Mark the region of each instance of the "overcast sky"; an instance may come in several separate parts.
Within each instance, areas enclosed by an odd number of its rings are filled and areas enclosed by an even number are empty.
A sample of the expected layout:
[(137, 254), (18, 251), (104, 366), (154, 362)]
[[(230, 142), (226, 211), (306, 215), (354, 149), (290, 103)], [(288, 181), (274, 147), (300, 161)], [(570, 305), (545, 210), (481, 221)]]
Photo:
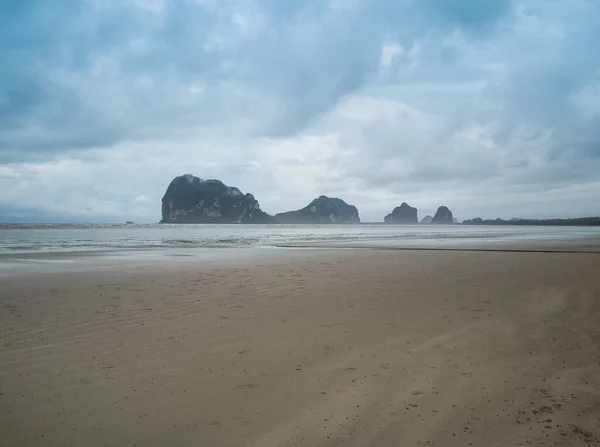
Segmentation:
[(438, 205), (448, 205), (460, 220), (473, 217), (552, 217), (600, 215), (600, 1), (589, 0), (3, 0), (0, 9), (0, 220), (22, 221), (153, 222), (160, 220), (160, 200), (172, 178), (183, 173), (218, 179), (255, 195), (265, 212), (274, 213), (302, 207), (320, 194), (337, 196), (358, 207), (363, 221), (379, 221), (403, 200), (419, 209), (419, 217), (434, 213)]

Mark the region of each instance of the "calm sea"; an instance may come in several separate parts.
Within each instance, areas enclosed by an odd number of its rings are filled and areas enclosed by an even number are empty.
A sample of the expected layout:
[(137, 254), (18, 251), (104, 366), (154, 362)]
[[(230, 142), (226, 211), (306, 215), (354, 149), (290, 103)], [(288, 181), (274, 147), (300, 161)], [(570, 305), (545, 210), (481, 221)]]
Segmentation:
[(48, 225), (40, 226), (20, 225), (0, 226), (0, 254), (71, 252), (115, 251), (159, 251), (163, 250), (187, 252), (198, 250), (221, 248), (269, 248), (283, 245), (336, 246), (363, 244), (391, 246), (438, 245), (442, 246), (505, 242), (566, 240), (600, 235), (600, 227), (550, 227), (484, 226), (433, 226), (429, 225), (409, 226), (362, 225), (356, 226), (313, 226), (291, 225), (254, 226), (236, 225)]

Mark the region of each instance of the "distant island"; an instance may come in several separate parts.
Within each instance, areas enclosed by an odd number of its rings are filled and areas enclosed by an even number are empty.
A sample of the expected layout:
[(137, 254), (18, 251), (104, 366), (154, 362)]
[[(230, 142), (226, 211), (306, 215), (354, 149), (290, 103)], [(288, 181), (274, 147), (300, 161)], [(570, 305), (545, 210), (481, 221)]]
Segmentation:
[(507, 225), (552, 226), (600, 226), (600, 217), (586, 217), (582, 218), (550, 219), (526, 219), (514, 218), (509, 220), (497, 219), (485, 219), (477, 218), (463, 221), (461, 225)]
[[(322, 195), (316, 198), (303, 208), (271, 215), (263, 211), (254, 196), (249, 193), (244, 194), (238, 188), (226, 185), (222, 181), (215, 179), (202, 179), (191, 174), (186, 174), (174, 178), (170, 183), (162, 199), (161, 210), (162, 219), (159, 223), (168, 224), (343, 224), (361, 224), (359, 212), (355, 206), (347, 203), (343, 199)], [(459, 223), (447, 206), (440, 206), (433, 217), (429, 215), (418, 221), (418, 209), (404, 202), (384, 217), (382, 223), (400, 225), (455, 225)], [(462, 221), (462, 225), (545, 225), (568, 226), (600, 226), (600, 216), (568, 219), (528, 219), (514, 218), (510, 220), (476, 218)], [(128, 220), (129, 225), (134, 223)]]
[(361, 223), (358, 211), (355, 206), (347, 204), (344, 200), (337, 198), (332, 198), (322, 195), (314, 200), (305, 207), (299, 210), (286, 212), (277, 214), (274, 217), (278, 223), (287, 224), (359, 224)]
[(394, 208), (392, 212), (384, 217), (384, 223), (388, 224), (403, 225), (429, 224), (438, 225), (450, 225), (458, 223), (450, 210), (447, 206), (440, 206), (434, 216), (432, 217), (428, 215), (419, 222), (418, 217), (418, 212), (417, 208), (413, 207), (404, 202), (398, 207)]
[(384, 221), (387, 224), (394, 224), (411, 225), (419, 223), (418, 218), (418, 212), (417, 208), (412, 207), (405, 202), (403, 202), (400, 206), (395, 208), (391, 213), (385, 216)]
[(440, 206), (435, 214), (432, 219), (431, 224), (438, 225), (451, 225), (455, 224), (454, 218), (452, 213), (448, 207), (444, 206)]

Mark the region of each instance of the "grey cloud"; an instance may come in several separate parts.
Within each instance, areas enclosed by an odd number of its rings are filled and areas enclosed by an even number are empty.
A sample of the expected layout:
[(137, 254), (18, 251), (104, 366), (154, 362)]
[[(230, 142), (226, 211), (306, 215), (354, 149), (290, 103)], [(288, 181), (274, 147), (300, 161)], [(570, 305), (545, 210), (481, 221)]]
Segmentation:
[[(12, 48), (0, 47), (11, 69), (0, 67), (0, 162), (16, 169), (25, 160), (40, 164), (39, 176), (22, 169), (23, 191), (10, 191), (13, 202), (37, 203), (23, 185), (47, 182), (49, 194), (62, 195), (75, 181), (87, 190), (67, 196), (70, 204), (90, 202), (94, 214), (123, 216), (137, 196), (159, 197), (171, 177), (189, 171), (204, 177), (217, 177), (255, 194), (267, 211), (282, 211), (289, 206), (302, 205), (316, 193), (334, 193), (366, 207), (368, 220), (380, 219), (395, 201), (411, 200), (420, 208), (434, 209), (441, 200), (465, 213), (513, 204), (520, 213), (526, 204), (549, 203), (551, 194), (557, 196), (556, 210), (578, 212), (586, 207), (580, 197), (592, 197), (600, 161), (600, 124), (594, 85), (600, 85), (593, 44), (600, 36), (595, 24), (600, 4), (578, 0), (569, 3), (537, 0), (503, 1), (384, 0), (341, 2), (169, 1), (164, 10), (148, 11), (124, 1), (86, 2), (88, 10), (75, 9), (63, 16), (46, 6), (17, 13), (17, 22), (27, 29), (29, 37)], [(43, 161), (77, 160), (82, 166), (83, 178), (66, 167)], [(396, 53), (385, 67), (380, 64), (383, 44), (390, 44)], [(21, 35), (18, 27), (0, 28), (0, 37)], [(153, 222), (149, 202), (135, 212)], [(95, 180), (112, 176), (120, 180), (101, 186)], [(137, 190), (122, 193), (127, 182), (136, 184)], [(51, 18), (58, 23), (56, 34), (50, 35)]]
[[(380, 45), (399, 26), (406, 26), (411, 20), (396, 9), (410, 4), (400, 2), (395, 7), (386, 2), (358, 2), (355, 8), (330, 8), (326, 2), (286, 3), (262, 3), (234, 2), (224, 8), (228, 15), (212, 6), (185, 1), (166, 2), (163, 11), (148, 11), (129, 2), (71, 2), (52, 9), (45, 1), (10, 13), (19, 18), (20, 27), (9, 28), (5, 33), (18, 43), (6, 54), (11, 70), (20, 70), (10, 78), (6, 69), (0, 75), (4, 79), (0, 115), (0, 156), (5, 161), (14, 160), (15, 151), (21, 151), (24, 157), (54, 156), (61, 151), (109, 146), (123, 140), (166, 134), (193, 126), (213, 126), (225, 121), (239, 133), (251, 136), (292, 136), (324, 113), (342, 97), (361, 88), (378, 69)], [(268, 18), (264, 26), (253, 35), (242, 37), (230, 19), (235, 10)], [(423, 7), (444, 15), (448, 13), (443, 3), (433, 1)], [(468, 20), (487, 20), (482, 8), (479, 12)], [(484, 10), (496, 15), (502, 9), (492, 5)], [(202, 93), (194, 96), (188, 90), (198, 86)]]

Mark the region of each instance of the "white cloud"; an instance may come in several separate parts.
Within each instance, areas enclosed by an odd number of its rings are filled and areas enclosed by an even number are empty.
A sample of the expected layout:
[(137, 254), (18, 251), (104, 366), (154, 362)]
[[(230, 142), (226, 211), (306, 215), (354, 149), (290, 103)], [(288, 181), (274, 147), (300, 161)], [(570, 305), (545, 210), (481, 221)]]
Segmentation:
[(152, 199), (145, 195), (141, 195), (137, 197), (134, 200), (135, 203), (146, 204), (150, 204), (156, 202), (152, 200)]

